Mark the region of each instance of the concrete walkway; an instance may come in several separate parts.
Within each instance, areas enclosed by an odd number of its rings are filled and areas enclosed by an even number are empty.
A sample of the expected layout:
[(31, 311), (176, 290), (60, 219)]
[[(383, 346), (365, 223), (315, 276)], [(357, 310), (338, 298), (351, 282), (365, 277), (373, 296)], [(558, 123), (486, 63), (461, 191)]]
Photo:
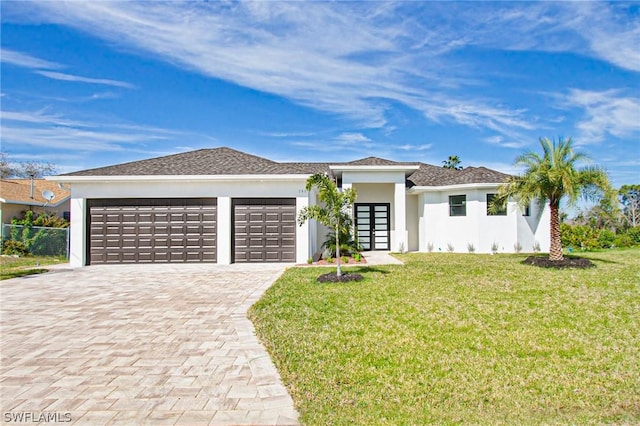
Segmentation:
[(367, 251), (362, 253), (363, 257), (365, 258), (368, 265), (378, 265), (399, 264), (403, 264), (403, 262), (396, 258), (390, 255), (390, 252), (386, 251)]
[(0, 405), (3, 422), (18, 423), (19, 416), (32, 422), (34, 416), (56, 416), (66, 424), (243, 425), (295, 425), (298, 416), (270, 358), (255, 336), (252, 324), (246, 317), (247, 310), (280, 275), (287, 265), (203, 265), (97, 266), (1, 281), (1, 313)]

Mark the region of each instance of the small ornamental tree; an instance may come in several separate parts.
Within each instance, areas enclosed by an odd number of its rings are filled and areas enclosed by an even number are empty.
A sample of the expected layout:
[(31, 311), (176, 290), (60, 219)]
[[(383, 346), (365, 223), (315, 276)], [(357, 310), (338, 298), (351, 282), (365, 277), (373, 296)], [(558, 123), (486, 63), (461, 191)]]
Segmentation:
[(306, 190), (310, 191), (315, 187), (318, 192), (318, 199), (321, 204), (317, 204), (305, 207), (300, 212), (298, 216), (298, 222), (300, 226), (310, 219), (313, 219), (333, 230), (337, 242), (336, 246), (337, 276), (342, 277), (340, 253), (340, 231), (349, 230), (351, 223), (351, 218), (348, 212), (351, 210), (356, 198), (356, 191), (352, 188), (348, 188), (342, 191), (339, 191), (334, 181), (326, 174), (314, 174), (307, 179), (306, 186)]
[(542, 137), (540, 142), (543, 152), (542, 156), (537, 153), (529, 152), (517, 157), (515, 166), (524, 166), (525, 170), (523, 174), (511, 177), (500, 187), (498, 197), (494, 198), (490, 209), (494, 211), (505, 206), (509, 198), (517, 199), (521, 206), (529, 205), (532, 200), (536, 200), (542, 207), (548, 202), (550, 206), (550, 247), (549, 260), (554, 261), (563, 260), (559, 213), (560, 201), (564, 198), (571, 204), (575, 203), (581, 195), (587, 199), (597, 199), (603, 196), (612, 196), (612, 190), (606, 172), (597, 167), (591, 166), (578, 168), (576, 164), (589, 159), (586, 155), (574, 152), (571, 137), (567, 140), (560, 139), (556, 142)]

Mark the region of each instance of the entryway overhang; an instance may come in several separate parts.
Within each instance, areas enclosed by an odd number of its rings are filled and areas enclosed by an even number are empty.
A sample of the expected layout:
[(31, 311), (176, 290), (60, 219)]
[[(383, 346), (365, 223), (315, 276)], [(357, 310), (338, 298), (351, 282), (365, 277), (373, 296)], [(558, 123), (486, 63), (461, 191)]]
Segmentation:
[[(385, 202), (392, 207), (393, 219), (389, 224), (391, 228), (386, 231), (390, 233), (389, 244), (383, 246), (388, 250), (403, 252), (408, 248), (408, 239), (406, 217), (406, 178), (419, 169), (419, 165), (398, 164), (394, 165), (329, 165), (330, 169), (336, 178), (340, 180), (343, 188), (349, 188), (361, 184), (370, 186), (380, 184), (381, 188), (385, 187), (391, 189), (388, 185), (393, 185), (392, 191), (380, 191), (389, 194), (381, 199), (380, 193), (371, 199), (364, 199), (360, 196), (355, 202), (367, 204), (375, 209), (375, 204), (370, 203), (377, 203), (382, 209)], [(371, 249), (375, 249), (375, 244), (372, 239)], [(379, 236), (383, 230), (377, 230)], [(379, 213), (384, 215), (384, 211)]]

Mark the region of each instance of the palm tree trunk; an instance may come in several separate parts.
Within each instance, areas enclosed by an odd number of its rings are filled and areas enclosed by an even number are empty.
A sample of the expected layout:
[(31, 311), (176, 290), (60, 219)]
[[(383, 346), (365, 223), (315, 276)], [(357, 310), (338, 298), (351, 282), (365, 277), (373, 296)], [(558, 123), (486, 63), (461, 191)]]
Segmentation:
[(550, 206), (550, 250), (549, 259), (552, 261), (558, 261), (563, 259), (562, 250), (561, 235), (560, 231), (559, 208), (559, 202), (555, 201), (551, 201)]

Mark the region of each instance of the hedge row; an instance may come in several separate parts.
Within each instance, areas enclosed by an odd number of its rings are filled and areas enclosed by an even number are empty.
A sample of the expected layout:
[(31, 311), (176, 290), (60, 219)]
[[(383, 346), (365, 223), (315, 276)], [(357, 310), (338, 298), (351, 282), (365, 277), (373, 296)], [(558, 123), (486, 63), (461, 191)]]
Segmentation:
[(622, 231), (614, 232), (607, 229), (599, 229), (584, 225), (571, 225), (564, 223), (561, 226), (561, 236), (563, 247), (585, 250), (602, 249), (618, 247), (628, 247), (640, 245), (640, 226), (635, 227)]

